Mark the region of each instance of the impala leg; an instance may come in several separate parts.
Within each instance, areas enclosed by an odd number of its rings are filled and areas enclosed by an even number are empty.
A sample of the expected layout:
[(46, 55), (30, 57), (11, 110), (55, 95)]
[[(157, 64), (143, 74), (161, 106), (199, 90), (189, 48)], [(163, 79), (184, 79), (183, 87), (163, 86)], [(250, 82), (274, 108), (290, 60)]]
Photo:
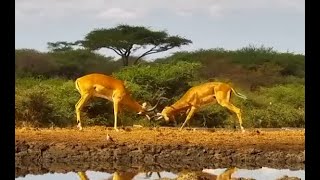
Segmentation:
[(192, 106), (187, 116), (185, 121), (182, 126), (181, 126), (179, 130), (183, 130), (182, 129), (189, 120), (190, 118), (191, 120), (191, 118), (195, 112), (196, 108), (193, 106)]
[(116, 131), (120, 131), (119, 130), (117, 127), (117, 120), (118, 116), (119, 104), (119, 99), (118, 98), (114, 98), (113, 100), (114, 110), (114, 128)]
[(85, 172), (81, 171), (77, 173), (80, 179), (81, 180), (89, 180), (89, 179)]
[(81, 122), (80, 118), (80, 114), (83, 107), (89, 99), (90, 98), (90, 94), (82, 94), (80, 99), (79, 100), (76, 104), (75, 107), (76, 111), (77, 127), (80, 129), (78, 130), (82, 130)]
[(229, 102), (223, 101), (219, 103), (221, 106), (225, 107), (234, 112), (237, 116), (242, 133), (243, 132), (245, 132), (245, 131), (242, 125), (242, 119), (241, 110)]
[[(153, 172), (146, 172), (146, 178), (147, 178), (151, 177), (152, 173)], [(149, 174), (148, 175), (148, 173), (149, 173)]]
[(158, 177), (161, 178), (161, 176), (159, 172), (157, 172)]

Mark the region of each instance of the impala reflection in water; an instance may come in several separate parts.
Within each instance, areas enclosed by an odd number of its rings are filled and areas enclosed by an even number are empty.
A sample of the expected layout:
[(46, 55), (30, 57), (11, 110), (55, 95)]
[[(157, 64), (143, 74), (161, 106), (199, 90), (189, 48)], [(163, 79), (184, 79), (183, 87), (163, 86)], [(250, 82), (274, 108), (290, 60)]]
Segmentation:
[(224, 169), (204, 169), (201, 171), (189, 171), (185, 170), (178, 173), (166, 172), (167, 171), (157, 172), (129, 172), (117, 171), (112, 174), (108, 173), (94, 171), (78, 172), (70, 172), (65, 174), (59, 173), (48, 174), (38, 175), (33, 175), (29, 174), (24, 177), (17, 177), (16, 180), (39, 180), (43, 179), (50, 180), (141, 180), (145, 179), (154, 180), (199, 180), (197, 179), (206, 180), (271, 180), (305, 180), (305, 171), (303, 170), (276, 169), (268, 168), (262, 167), (264, 168), (250, 170), (244, 169), (239, 169), (235, 167)]

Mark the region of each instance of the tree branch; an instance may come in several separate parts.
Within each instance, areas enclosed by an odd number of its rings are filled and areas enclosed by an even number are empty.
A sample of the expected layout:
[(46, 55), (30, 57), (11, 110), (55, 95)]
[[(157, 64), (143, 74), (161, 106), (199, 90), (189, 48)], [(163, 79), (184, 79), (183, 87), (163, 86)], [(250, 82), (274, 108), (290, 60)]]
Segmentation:
[(166, 45), (168, 46), (160, 47), (157, 49), (155, 49), (159, 46), (155, 46), (141, 55), (136, 59), (135, 59), (134, 63), (135, 65), (138, 61), (138, 60), (147, 55), (156, 53), (169, 50), (170, 49), (174, 48), (174, 46)]
[(125, 56), (129, 57), (131, 53), (131, 50), (133, 46), (133, 44), (130, 44), (126, 50), (125, 52)]
[(108, 48), (107, 46), (107, 48), (112, 50), (118, 54), (119, 56), (123, 56), (123, 52), (121, 50), (117, 49), (114, 48), (109, 46)]
[(138, 60), (145, 56), (149, 53), (153, 51), (157, 46), (152, 47), (150, 50), (149, 50), (144, 53), (137, 58), (135, 59), (134, 63), (135, 65), (138, 61)]

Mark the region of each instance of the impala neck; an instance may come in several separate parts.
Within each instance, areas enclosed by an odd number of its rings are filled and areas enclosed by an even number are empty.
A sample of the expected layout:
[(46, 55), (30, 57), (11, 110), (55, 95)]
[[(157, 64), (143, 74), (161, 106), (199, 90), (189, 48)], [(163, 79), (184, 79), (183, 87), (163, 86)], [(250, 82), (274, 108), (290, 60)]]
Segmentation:
[(144, 110), (143, 109), (141, 105), (130, 97), (129, 95), (126, 95), (124, 99), (122, 100), (122, 104), (123, 104), (132, 110), (136, 112), (140, 112)]
[(190, 105), (187, 103), (185, 103), (178, 101), (177, 102), (170, 106), (169, 113), (174, 114), (184, 110), (188, 108), (189, 108)]

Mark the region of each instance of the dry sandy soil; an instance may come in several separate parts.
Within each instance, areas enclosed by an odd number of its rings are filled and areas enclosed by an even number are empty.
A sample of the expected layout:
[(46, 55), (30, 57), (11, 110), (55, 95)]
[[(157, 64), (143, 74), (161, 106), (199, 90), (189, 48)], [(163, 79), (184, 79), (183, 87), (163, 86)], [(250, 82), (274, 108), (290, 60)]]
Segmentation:
[(52, 171), (84, 171), (89, 169), (110, 172), (121, 169), (136, 168), (152, 171), (163, 170), (174, 170), (189, 169), (198, 170), (204, 168), (219, 168), (233, 166), (248, 168), (262, 167), (304, 169), (305, 132), (304, 129), (247, 129), (245, 133), (235, 130), (213, 129), (193, 129), (187, 128), (181, 131), (175, 128), (142, 128), (126, 127), (117, 132), (111, 128), (101, 127), (84, 127), (83, 132), (73, 128), (68, 129), (64, 128), (46, 129), (19, 128), (15, 130), (15, 137), (16, 175), (22, 175), (30, 172), (34, 174)]

